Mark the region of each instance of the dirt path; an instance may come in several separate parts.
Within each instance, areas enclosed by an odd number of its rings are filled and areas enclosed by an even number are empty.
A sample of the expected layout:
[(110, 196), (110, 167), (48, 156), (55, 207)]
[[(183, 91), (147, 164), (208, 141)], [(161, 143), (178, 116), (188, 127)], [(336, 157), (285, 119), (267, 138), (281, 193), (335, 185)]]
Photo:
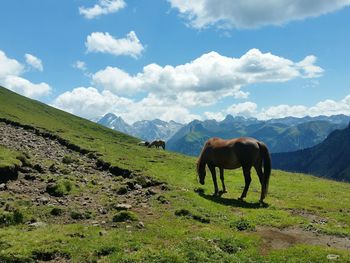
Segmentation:
[(297, 227), (293, 227), (281, 229), (268, 227), (259, 227), (254, 234), (259, 236), (263, 239), (263, 244), (261, 249), (263, 254), (267, 254), (271, 249), (280, 249), (287, 248), (294, 245), (299, 244), (317, 245), (330, 247), (333, 248), (345, 250), (350, 250), (350, 241), (349, 237), (341, 237), (328, 235), (307, 231)]
[[(97, 167), (95, 159), (89, 158), (87, 156), (69, 149), (62, 145), (56, 140), (48, 138), (44, 138), (28, 130), (10, 125), (0, 122), (0, 144), (23, 153), (28, 157), (30, 165), (26, 167), (22, 167), (18, 175), (18, 179), (6, 182), (6, 184), (0, 192), (6, 192), (11, 196), (7, 203), (18, 200), (27, 201), (31, 207), (55, 206), (76, 211), (83, 214), (87, 211), (95, 215), (91, 218), (84, 218), (92, 224), (103, 224), (110, 221), (110, 217), (109, 212), (123, 209), (129, 209), (148, 213), (150, 197), (162, 191), (163, 185), (153, 179), (138, 175), (128, 176), (131, 178), (124, 178), (121, 176), (115, 176), (107, 170), (102, 170)], [(66, 180), (71, 181), (75, 190), (70, 194), (59, 196), (54, 196), (48, 193), (49, 184), (53, 185), (61, 180)], [(58, 218), (54, 218), (55, 222), (68, 223), (76, 220), (67, 213)]]

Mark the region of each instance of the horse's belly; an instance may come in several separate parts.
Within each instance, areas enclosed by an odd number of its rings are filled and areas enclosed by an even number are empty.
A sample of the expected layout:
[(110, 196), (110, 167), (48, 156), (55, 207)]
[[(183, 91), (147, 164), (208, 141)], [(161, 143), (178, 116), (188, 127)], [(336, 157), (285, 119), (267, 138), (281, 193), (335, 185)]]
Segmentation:
[(237, 162), (232, 163), (234, 162), (227, 164), (222, 167), (225, 169), (236, 169), (242, 166), (241, 165), (241, 164)]
[(232, 154), (234, 153), (228, 155), (222, 156), (216, 160), (216, 166), (226, 169), (236, 169), (240, 167), (241, 167), (241, 165), (236, 155), (236, 154)]

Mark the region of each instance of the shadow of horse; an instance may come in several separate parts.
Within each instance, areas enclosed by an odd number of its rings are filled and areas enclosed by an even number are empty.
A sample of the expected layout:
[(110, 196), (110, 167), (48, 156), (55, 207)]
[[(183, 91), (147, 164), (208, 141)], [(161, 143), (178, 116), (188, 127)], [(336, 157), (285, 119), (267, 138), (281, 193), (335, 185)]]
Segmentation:
[(240, 199), (234, 199), (222, 197), (222, 192), (219, 193), (219, 195), (213, 195), (205, 194), (203, 189), (200, 188), (193, 190), (201, 197), (213, 202), (224, 205), (228, 206), (246, 208), (258, 209), (263, 208), (268, 208), (269, 204), (260, 202), (250, 203)]

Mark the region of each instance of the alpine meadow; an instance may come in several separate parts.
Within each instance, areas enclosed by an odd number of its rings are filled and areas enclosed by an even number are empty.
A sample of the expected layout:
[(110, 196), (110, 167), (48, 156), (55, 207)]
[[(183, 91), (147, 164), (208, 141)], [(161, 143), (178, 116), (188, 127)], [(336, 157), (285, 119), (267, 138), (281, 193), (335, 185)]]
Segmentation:
[(86, 0), (64, 1), (5, 0), (1, 2), (0, 45), (0, 263), (68, 262), (175, 263), (211, 263), (350, 262), (350, 67), (349, 0), (296, 1), (190, 0)]

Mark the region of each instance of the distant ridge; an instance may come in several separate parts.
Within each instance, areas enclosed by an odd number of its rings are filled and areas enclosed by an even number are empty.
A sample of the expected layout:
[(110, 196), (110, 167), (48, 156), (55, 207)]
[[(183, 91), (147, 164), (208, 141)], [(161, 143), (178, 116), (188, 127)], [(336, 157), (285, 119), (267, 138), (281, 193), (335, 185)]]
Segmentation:
[(167, 145), (170, 150), (194, 156), (198, 155), (205, 141), (211, 137), (220, 137), (225, 139), (244, 136), (254, 137), (265, 142), (268, 146), (271, 152), (289, 152), (311, 147), (321, 142), (334, 130), (344, 128), (350, 120), (349, 116), (342, 115), (328, 116), (306, 117), (302, 118), (288, 117), (280, 119), (273, 119), (265, 121), (259, 120), (255, 118), (245, 118), (241, 116), (237, 116), (227, 115), (223, 121), (209, 120), (202, 121), (196, 120), (193, 121), (183, 127), (169, 139)]
[(293, 152), (272, 154), (273, 167), (276, 169), (280, 169), (293, 172), (298, 172), (312, 174), (333, 179), (340, 181), (350, 181), (350, 122), (345, 129), (333, 131), (323, 142), (313, 147)]
[(146, 120), (138, 121), (130, 125), (124, 121), (121, 117), (119, 117), (112, 113), (108, 113), (96, 122), (107, 127), (139, 138), (144, 140), (151, 141), (157, 139), (161, 139), (166, 141), (172, 137), (183, 125), (174, 121), (167, 122), (158, 119), (150, 120)]

